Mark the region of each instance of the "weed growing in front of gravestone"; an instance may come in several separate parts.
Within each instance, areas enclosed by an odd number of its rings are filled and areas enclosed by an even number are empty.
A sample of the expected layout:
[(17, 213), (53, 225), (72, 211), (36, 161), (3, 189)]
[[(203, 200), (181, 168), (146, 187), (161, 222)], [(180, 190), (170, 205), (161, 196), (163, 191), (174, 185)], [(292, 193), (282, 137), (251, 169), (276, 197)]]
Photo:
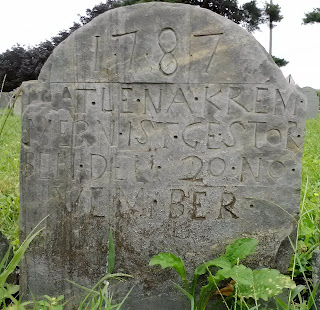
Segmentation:
[(32, 302), (21, 303), (21, 300), (16, 299), (15, 295), (18, 293), (19, 289), (18, 285), (11, 284), (7, 282), (9, 276), (15, 272), (16, 268), (19, 264), (21, 259), (29, 245), (32, 241), (43, 229), (37, 230), (39, 226), (43, 221), (35, 227), (21, 245), (14, 254), (12, 258), (10, 259), (11, 248), (9, 249), (4, 257), (0, 263), (0, 308), (6, 309), (6, 303), (10, 302), (10, 307), (16, 307), (16, 309), (24, 309), (25, 306)]
[(45, 299), (38, 301), (37, 302), (33, 296), (33, 306), (34, 310), (47, 310), (45, 309), (54, 310), (63, 310), (63, 308), (66, 303), (62, 303), (64, 297), (65, 296), (61, 295), (57, 297), (51, 297), (47, 295), (43, 295)]
[[(190, 299), (190, 310), (205, 310), (212, 297), (218, 294), (228, 296), (234, 294), (234, 304), (236, 309), (238, 302), (240, 306), (245, 305), (249, 310), (248, 303), (245, 301), (250, 298), (255, 301), (255, 309), (258, 309), (257, 301), (260, 299), (266, 300), (281, 293), (284, 288), (294, 289), (296, 285), (289, 277), (281, 274), (278, 270), (264, 268), (257, 270), (253, 270), (239, 263), (240, 260), (253, 253), (258, 243), (257, 239), (246, 238), (237, 240), (226, 248), (225, 254), (215, 259), (206, 262), (199, 266), (195, 269), (191, 283), (187, 280), (185, 266), (181, 258), (171, 253), (162, 253), (152, 258), (149, 264), (151, 266), (156, 265), (160, 265), (162, 269), (168, 267), (174, 269), (179, 275), (184, 284), (184, 288), (175, 283), (175, 286)], [(201, 276), (207, 276), (207, 283), (202, 286), (198, 297), (197, 288), (198, 281)], [(225, 279), (233, 279), (224, 289), (219, 289), (218, 285)], [(223, 297), (223, 301), (228, 309), (230, 308)]]
[(87, 294), (81, 301), (78, 310), (99, 309), (105, 309), (110, 310), (115, 309), (119, 310), (131, 292), (133, 288), (133, 286), (129, 291), (120, 303), (114, 303), (112, 295), (110, 291), (110, 280), (118, 280), (123, 281), (123, 277), (133, 277), (126, 274), (118, 273), (112, 274), (115, 262), (115, 250), (112, 231), (110, 228), (109, 239), (109, 244), (107, 274), (101, 279), (90, 289), (82, 286), (72, 281), (68, 281), (81, 288), (87, 292)]
[[(316, 292), (318, 288), (317, 284), (312, 291), (311, 291), (308, 299), (306, 301), (303, 297), (303, 296), (306, 292), (307, 289), (302, 285), (298, 285), (295, 289), (291, 291), (287, 303), (282, 300), (279, 298), (275, 298), (277, 310), (309, 310), (313, 309), (317, 310), (317, 307), (315, 303), (315, 298)], [(297, 298), (297, 302), (293, 301)]]

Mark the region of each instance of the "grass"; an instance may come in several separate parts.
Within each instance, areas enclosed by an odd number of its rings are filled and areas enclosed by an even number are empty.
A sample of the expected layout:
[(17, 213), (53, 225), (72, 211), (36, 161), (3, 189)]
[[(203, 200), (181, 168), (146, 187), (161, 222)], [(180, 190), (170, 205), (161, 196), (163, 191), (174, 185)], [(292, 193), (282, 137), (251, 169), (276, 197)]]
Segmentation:
[[(317, 119), (311, 119), (307, 121), (305, 140), (302, 163), (302, 175), (301, 196), (300, 207), (301, 211), (300, 215), (297, 248), (297, 259), (300, 261), (294, 266), (296, 267), (295, 274), (297, 276), (305, 272), (310, 274), (312, 270), (311, 261), (313, 251), (319, 247), (319, 230), (320, 208), (320, 155), (319, 151), (320, 139), (320, 115)], [(292, 270), (293, 265), (292, 263), (290, 269)]]
[(3, 122), (6, 120), (6, 122), (2, 132), (0, 135), (0, 230), (9, 240), (15, 247), (18, 243), (18, 226), (19, 204), (19, 176), (20, 154), (21, 126), (21, 120), (19, 116), (10, 115), (7, 119), (6, 118), (6, 113), (2, 109), (0, 117), (0, 126), (2, 127)]

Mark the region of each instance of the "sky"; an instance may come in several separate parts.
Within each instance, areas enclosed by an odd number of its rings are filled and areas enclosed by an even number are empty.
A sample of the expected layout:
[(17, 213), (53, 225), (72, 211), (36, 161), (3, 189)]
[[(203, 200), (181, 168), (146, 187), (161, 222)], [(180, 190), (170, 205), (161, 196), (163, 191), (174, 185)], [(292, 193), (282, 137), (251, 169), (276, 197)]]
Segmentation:
[[(0, 6), (1, 10), (0, 27), (1, 31), (0, 44), (0, 54), (17, 43), (26, 47), (30, 46), (34, 46), (45, 40), (54, 36), (61, 30), (67, 29), (72, 26), (73, 22), (79, 21), (79, 15), (85, 15), (86, 10), (101, 2), (101, 0), (56, 0), (52, 1), (44, 0), (13, 0), (9, 1), (2, 1)], [(286, 78), (290, 73), (295, 81), (300, 87), (309, 86), (320, 90), (320, 24), (306, 25), (302, 25), (302, 20), (304, 13), (312, 11), (313, 8), (320, 7), (320, 0), (273, 0), (273, 4), (279, 4), (281, 8), (281, 13), (284, 17), (282, 21), (273, 29), (273, 55), (285, 59), (290, 62), (286, 67), (282, 68), (283, 73)], [(255, 31), (253, 34), (260, 43), (268, 50), (269, 42), (269, 30), (267, 26), (261, 26), (261, 31)], [(258, 0), (259, 5), (263, 6), (265, 1)], [(249, 0), (238, 0), (241, 4)]]

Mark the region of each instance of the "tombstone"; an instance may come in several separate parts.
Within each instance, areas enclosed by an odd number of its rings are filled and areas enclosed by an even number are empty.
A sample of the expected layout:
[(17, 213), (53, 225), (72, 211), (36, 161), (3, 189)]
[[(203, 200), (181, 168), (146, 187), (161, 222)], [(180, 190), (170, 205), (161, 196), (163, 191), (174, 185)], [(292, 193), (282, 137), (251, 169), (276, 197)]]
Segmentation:
[(302, 87), (300, 91), (306, 96), (307, 100), (307, 109), (306, 111), (307, 119), (316, 118), (318, 118), (319, 106), (319, 98), (317, 95), (317, 90), (310, 87)]
[(11, 100), (11, 108), (13, 104), (13, 106), (12, 111), (13, 109), (13, 115), (17, 116), (21, 116), (21, 111), (22, 107), (21, 98), (22, 97), (21, 90), (21, 86), (11, 92), (12, 99)]
[[(25, 83), (23, 89), (21, 176), (21, 240), (25, 237), (36, 224), (47, 216), (42, 235), (32, 243), (22, 263), (21, 282), (23, 296), (57, 295), (64, 294), (67, 299), (79, 293), (68, 280), (90, 287), (106, 273), (109, 228), (113, 230), (115, 238), (116, 260), (115, 271), (134, 275), (134, 280), (119, 284), (118, 293), (123, 296), (135, 285), (125, 305), (131, 309), (186, 309), (185, 299), (172, 285), (173, 274), (148, 266), (149, 260), (163, 250), (183, 257), (188, 269), (220, 255), (228, 244), (241, 237), (259, 238), (258, 250), (247, 262), (249, 266), (269, 266), (285, 271), (290, 261), (291, 246), (287, 236), (295, 236), (295, 217), (299, 212), (301, 158), (304, 139), (305, 103), (303, 95), (287, 82), (264, 48), (249, 33), (232, 22), (208, 10), (181, 4), (145, 3), (108, 11), (72, 34), (58, 46), (43, 67), (38, 81)], [(68, 305), (78, 302), (75, 296)]]
[(1, 92), (0, 95), (0, 109), (4, 109), (8, 108), (10, 101), (11, 97), (10, 93), (6, 92)]
[(288, 83), (292, 85), (296, 85), (296, 84), (291, 74), (289, 74), (286, 79)]

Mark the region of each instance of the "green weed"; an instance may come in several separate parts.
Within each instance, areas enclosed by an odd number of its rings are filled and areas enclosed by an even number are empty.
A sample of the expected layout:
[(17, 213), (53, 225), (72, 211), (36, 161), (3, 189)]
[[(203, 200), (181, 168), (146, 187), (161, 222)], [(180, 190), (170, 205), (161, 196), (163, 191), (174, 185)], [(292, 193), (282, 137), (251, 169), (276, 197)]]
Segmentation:
[[(17, 116), (9, 115), (6, 121), (5, 127), (3, 127), (3, 132), (0, 136), (0, 230), (8, 239), (15, 248), (18, 244), (18, 227), (19, 205), (19, 176), (20, 154), (21, 126), (21, 119)], [(7, 111), (3, 113), (9, 113)]]
[(86, 291), (87, 294), (80, 302), (78, 310), (101, 309), (105, 309), (109, 310), (116, 309), (116, 310), (120, 309), (123, 304), (131, 292), (133, 288), (133, 286), (129, 291), (120, 303), (114, 303), (112, 293), (109, 286), (110, 284), (109, 280), (121, 280), (126, 277), (133, 277), (126, 274), (118, 273), (112, 274), (115, 262), (115, 250), (112, 231), (110, 228), (109, 237), (109, 241), (108, 260), (107, 274), (94, 285), (92, 289), (89, 289), (71, 281), (70, 282)]
[(0, 307), (6, 308), (6, 302), (9, 300), (15, 306), (19, 305), (19, 309), (23, 309), (23, 308), (26, 303), (23, 303), (14, 297), (19, 290), (19, 287), (20, 286), (8, 283), (7, 281), (10, 275), (14, 273), (16, 268), (19, 264), (22, 257), (27, 249), (29, 245), (32, 241), (43, 229), (37, 230), (39, 226), (44, 220), (35, 227), (21, 245), (14, 254), (11, 260), (9, 259), (10, 255), (11, 248), (9, 249), (4, 257), (0, 263)]
[(297, 242), (295, 249), (295, 256), (293, 256), (289, 271), (294, 271), (294, 276), (303, 276), (303, 272), (309, 277), (311, 277), (312, 268), (311, 261), (313, 251), (319, 247), (319, 230), (320, 208), (320, 155), (319, 151), (320, 139), (320, 117), (317, 119), (313, 119), (307, 120), (306, 127), (305, 141), (302, 162), (302, 180), (301, 191), (300, 212)]
[[(190, 299), (190, 310), (205, 310), (211, 298), (218, 292), (223, 296), (223, 291), (219, 289), (218, 285), (223, 280), (232, 279), (234, 284), (228, 294), (236, 293), (235, 308), (239, 300), (248, 307), (248, 305), (245, 300), (250, 298), (254, 300), (256, 304), (254, 308), (258, 309), (257, 300), (262, 299), (266, 301), (270, 298), (280, 294), (284, 288), (294, 289), (296, 285), (289, 277), (281, 274), (278, 270), (264, 268), (257, 270), (253, 270), (239, 263), (240, 260), (253, 253), (257, 245), (258, 241), (250, 238), (245, 238), (237, 240), (226, 248), (225, 254), (217, 258), (204, 263), (195, 269), (191, 283), (187, 280), (185, 266), (181, 258), (171, 253), (162, 253), (152, 258), (149, 264), (151, 266), (156, 265), (160, 265), (162, 269), (169, 267), (175, 270), (179, 275), (184, 284), (184, 288), (177, 284), (174, 285), (184, 294)], [(207, 284), (202, 286), (199, 294), (197, 291), (197, 283), (199, 278), (204, 275), (207, 277)], [(218, 267), (218, 269), (213, 276), (213, 271)], [(223, 297), (223, 299), (228, 310), (229, 308)]]

